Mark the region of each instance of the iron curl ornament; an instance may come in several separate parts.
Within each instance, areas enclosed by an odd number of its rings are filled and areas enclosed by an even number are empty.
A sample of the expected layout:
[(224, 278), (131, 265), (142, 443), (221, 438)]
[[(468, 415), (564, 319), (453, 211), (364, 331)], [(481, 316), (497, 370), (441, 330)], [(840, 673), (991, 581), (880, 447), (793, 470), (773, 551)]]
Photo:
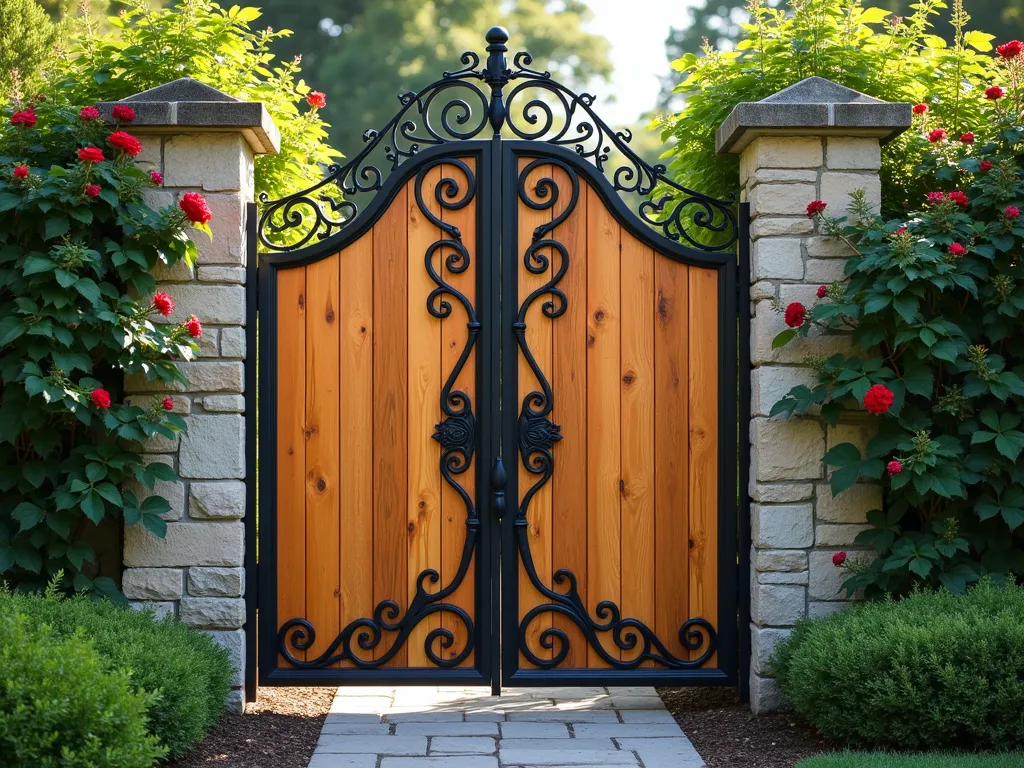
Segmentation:
[(329, 238), (349, 226), (399, 166), (427, 147), (471, 139), (502, 135), (566, 147), (590, 162), (607, 177), (615, 191), (640, 196), (636, 215), (664, 237), (702, 251), (729, 251), (739, 238), (733, 200), (717, 200), (685, 187), (667, 176), (665, 165), (647, 163), (631, 148), (631, 131), (611, 129), (592, 109), (597, 97), (588, 93), (577, 93), (551, 77), (551, 72), (532, 69), (533, 59), (527, 51), (514, 54), (512, 68), (506, 60), (508, 32), (497, 26), (487, 32), (486, 63), (475, 51), (462, 54), (460, 69), (443, 72), (442, 77), (419, 91), (400, 94), (398, 112), (383, 128), (363, 132), (364, 147), (347, 163), (330, 165), (322, 181), (296, 194), (274, 201), (262, 192), (258, 236), (260, 248), (267, 251), (291, 251)]

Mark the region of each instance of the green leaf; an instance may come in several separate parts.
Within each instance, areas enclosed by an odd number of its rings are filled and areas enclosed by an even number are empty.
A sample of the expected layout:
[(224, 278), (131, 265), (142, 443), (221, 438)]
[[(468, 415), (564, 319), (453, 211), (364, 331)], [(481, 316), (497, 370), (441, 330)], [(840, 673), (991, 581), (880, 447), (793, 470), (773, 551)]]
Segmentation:
[(909, 569), (916, 574), (923, 578), (927, 577), (933, 567), (931, 562), (927, 558), (916, 557), (909, 560)]
[(908, 391), (914, 394), (924, 396), (928, 396), (932, 394), (934, 386), (934, 373), (930, 368), (923, 366), (918, 366), (906, 371), (903, 376), (902, 380)]
[(976, 30), (967, 31), (963, 36), (963, 43), (979, 51), (984, 52), (990, 51), (993, 47), (991, 42), (996, 36)]
[(44, 516), (44, 511), (36, 505), (30, 502), (22, 502), (14, 508), (11, 513), (12, 517), (20, 522), (20, 531), (24, 531), (32, 529), (42, 521)]
[(1010, 529), (1014, 530), (1024, 522), (1024, 508), (1016, 507), (1003, 507), (1001, 513), (1004, 520)]
[(93, 304), (99, 303), (101, 296), (100, 289), (94, 281), (88, 278), (81, 278), (75, 283), (74, 288), (85, 298)]
[(893, 299), (892, 303), (893, 307), (907, 323), (912, 323), (916, 321), (919, 305), (919, 301), (915, 296), (909, 295), (902, 295)]
[(122, 505), (122, 498), (120, 493), (116, 487), (111, 483), (102, 483), (96, 486), (95, 491), (104, 499), (109, 502), (118, 506)]
[(1010, 432), (995, 437), (995, 447), (1000, 454), (1014, 462), (1016, 462), (1024, 447), (1024, 434), (1017, 432)]
[(52, 215), (47, 217), (45, 225), (45, 239), (49, 240), (60, 237), (68, 233), (70, 226), (69, 219), (63, 215)]
[(85, 562), (96, 563), (96, 555), (92, 546), (85, 542), (77, 541), (68, 548), (67, 557), (78, 570), (81, 570)]
[(13, 546), (14, 559), (19, 566), (34, 573), (38, 573), (41, 571), (42, 561), (40, 554), (35, 548), (25, 544), (22, 544)]
[(795, 329), (785, 329), (775, 336), (772, 342), (772, 350), (777, 349), (783, 346), (796, 337), (797, 333)]
[(857, 482), (860, 472), (860, 468), (859, 463), (834, 470), (830, 479), (830, 485), (833, 496), (836, 496), (853, 486)]
[(861, 454), (859, 448), (855, 445), (851, 443), (840, 443), (835, 446), (824, 454), (823, 460), (827, 465), (843, 467), (855, 464), (859, 465), (861, 458)]
[(94, 524), (99, 524), (103, 517), (105, 512), (105, 508), (101, 497), (95, 490), (89, 490), (81, 501), (81, 508), (86, 515)]

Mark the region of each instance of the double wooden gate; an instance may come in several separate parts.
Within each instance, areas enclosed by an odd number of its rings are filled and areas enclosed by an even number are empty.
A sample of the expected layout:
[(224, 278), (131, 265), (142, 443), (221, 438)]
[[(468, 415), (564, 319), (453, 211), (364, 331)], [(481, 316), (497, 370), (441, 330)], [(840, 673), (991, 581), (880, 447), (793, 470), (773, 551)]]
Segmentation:
[[(646, 165), (590, 111), (592, 97), (572, 94), (520, 55), (509, 70), (502, 31), (490, 31), (487, 64), (466, 53), (465, 68), (402, 100), (402, 110), (383, 132), (368, 134), (366, 150), (307, 193), (265, 205), (260, 222), (259, 302), (260, 348), (259, 678), (263, 684), (374, 682), (529, 685), (730, 683), (736, 681), (741, 655), (737, 555), (737, 243), (744, 243), (730, 205), (671, 185), (670, 196), (630, 211), (617, 192), (647, 193), (665, 181), (660, 167)], [(455, 88), (478, 96), (437, 100)], [(370, 163), (375, 152), (384, 156), (389, 173)], [(545, 90), (548, 101), (518, 94)]]

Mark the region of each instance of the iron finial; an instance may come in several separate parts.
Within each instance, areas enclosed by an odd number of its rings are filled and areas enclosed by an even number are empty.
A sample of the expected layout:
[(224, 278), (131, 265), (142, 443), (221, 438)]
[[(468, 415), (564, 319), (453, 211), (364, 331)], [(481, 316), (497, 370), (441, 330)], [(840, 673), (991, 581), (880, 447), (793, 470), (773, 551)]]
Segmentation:
[(488, 54), (487, 63), (483, 75), (483, 80), (491, 87), (491, 100), (488, 110), (488, 116), (495, 135), (499, 135), (506, 118), (506, 111), (502, 95), (502, 88), (508, 81), (510, 74), (505, 56), (509, 34), (505, 28), (498, 26), (494, 26), (487, 31), (485, 38), (488, 43), (487, 50)]

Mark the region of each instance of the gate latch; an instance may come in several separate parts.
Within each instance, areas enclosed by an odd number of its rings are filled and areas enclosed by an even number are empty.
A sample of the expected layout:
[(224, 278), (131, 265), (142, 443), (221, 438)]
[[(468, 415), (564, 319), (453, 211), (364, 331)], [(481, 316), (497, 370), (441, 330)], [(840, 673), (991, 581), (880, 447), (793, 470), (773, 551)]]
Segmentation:
[(507, 475), (501, 457), (496, 457), (493, 464), (491, 477), (492, 497), (492, 504), (495, 515), (501, 519), (506, 507), (505, 493), (504, 490), (507, 483)]

